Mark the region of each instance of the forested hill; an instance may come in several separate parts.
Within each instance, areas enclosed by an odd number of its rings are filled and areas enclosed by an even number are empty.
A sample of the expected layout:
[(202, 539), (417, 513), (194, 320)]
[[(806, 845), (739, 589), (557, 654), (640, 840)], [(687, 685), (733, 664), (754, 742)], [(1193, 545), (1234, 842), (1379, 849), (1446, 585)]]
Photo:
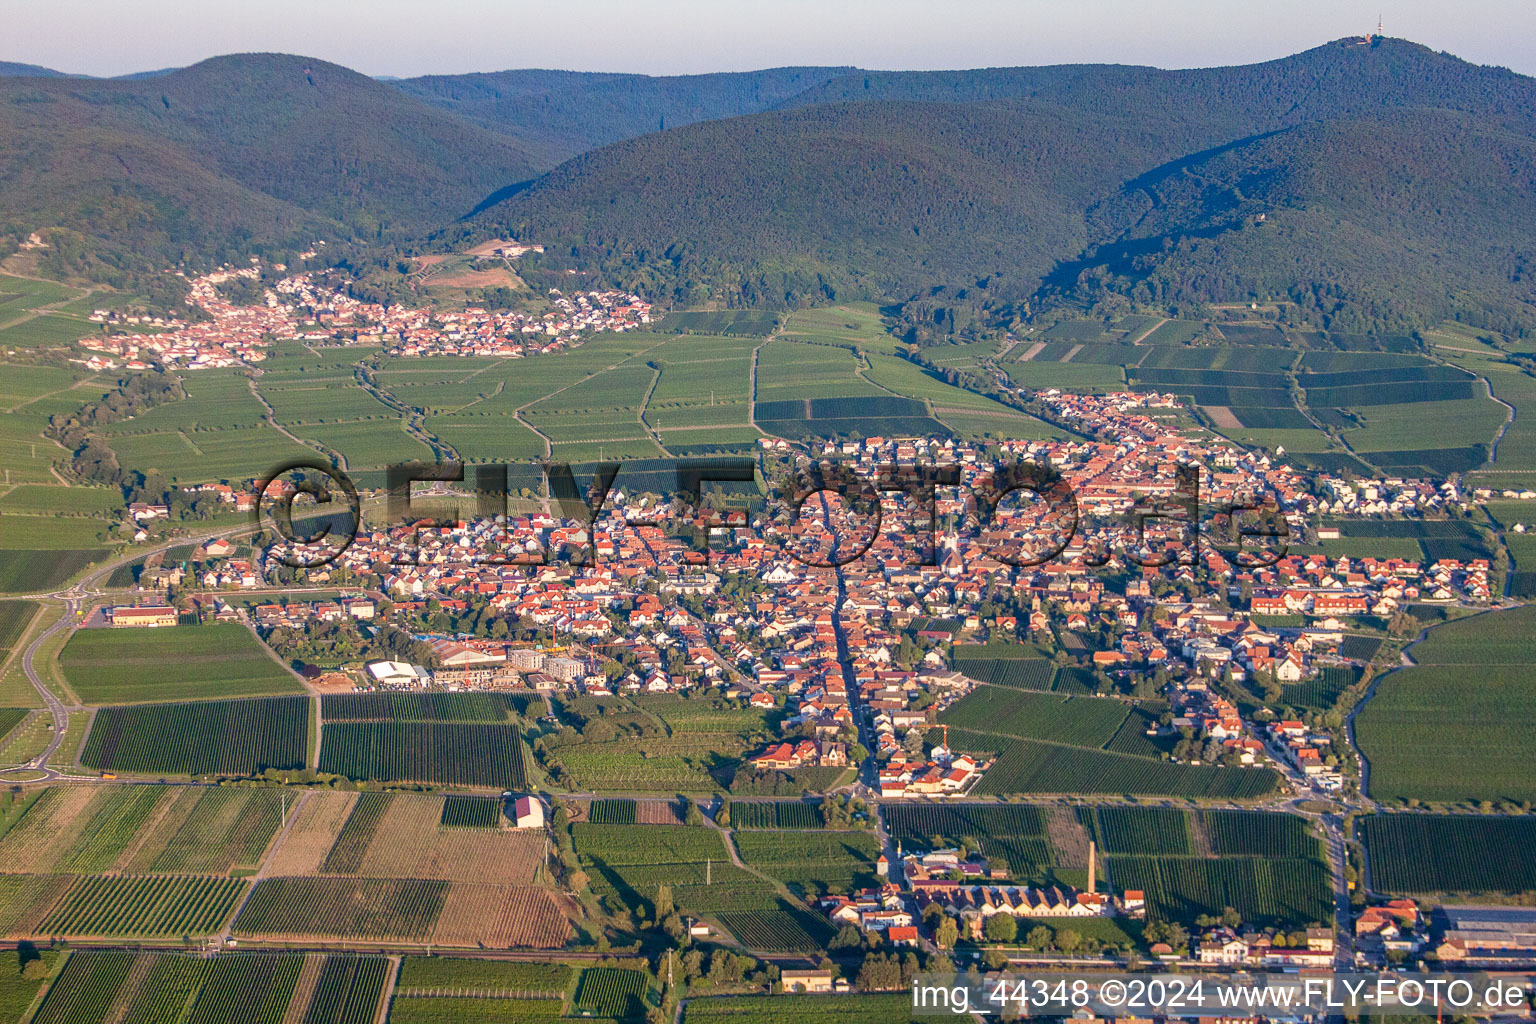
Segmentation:
[(64, 77), (64, 73), (41, 66), (29, 64), (4, 61), (0, 61), (0, 77)]
[(782, 303), (792, 296), (830, 297), (833, 293), (900, 294), (973, 276), (1004, 275), (1031, 286), (1065, 254), (1077, 254), (1087, 243), (1083, 210), (1142, 168), (1149, 152), (1162, 161), (1185, 150), (1137, 118), (1091, 118), (1044, 104), (966, 104), (879, 101), (803, 108), (699, 124), (634, 139), (579, 157), (540, 179), (527, 191), (477, 217), (463, 229), (474, 235), (501, 233), (562, 243), (545, 262), (575, 261), (652, 290), (677, 289), (676, 299), (690, 302), (722, 297), (747, 303)]
[(1464, 113), (1400, 109), (1370, 117), (1308, 123), (1256, 139), (1131, 183), (1089, 213), (1092, 234), (1115, 239), (1057, 267), (1047, 289), (1093, 302), (1113, 291), (1159, 306), (1212, 299), (1287, 298), (1326, 316), (1338, 330), (1361, 330), (1376, 326), (1418, 327), (1450, 315), (1523, 336), (1536, 320), (1536, 140)]
[(291, 55), (251, 54), (217, 58), (151, 78), (102, 80), (59, 77), (0, 77), (0, 237), (60, 226), (80, 234), (79, 252), (106, 264), (150, 263), (244, 252), (265, 243), (307, 242), (318, 236), (376, 239), (418, 234), (461, 215), (497, 186), (528, 176), (534, 164), (515, 142), (426, 105), (385, 84), (335, 65)]
[(699, 122), (764, 111), (855, 70), (847, 67), (790, 67), (747, 72), (665, 77), (543, 70), (517, 70), (478, 74), (430, 76), (393, 81), (395, 87), (430, 104), (514, 139), (547, 169), (590, 149), (636, 136)]
[(785, 100), (784, 107), (885, 99), (948, 102), (988, 102), (1029, 99), (1083, 111), (1137, 111), (1153, 117), (1225, 125), (1232, 137), (1322, 118), (1362, 115), (1404, 107), (1431, 107), (1510, 119), (1528, 129), (1536, 125), (1536, 81), (1503, 68), (1477, 66), (1404, 39), (1381, 38), (1366, 46), (1357, 39), (1341, 39), (1281, 59), (1250, 65), (1174, 70), (1122, 65), (1068, 65), (929, 72), (852, 72)]
[(1024, 300), (1043, 284), (1046, 294), (1090, 301), (1109, 292), (1176, 303), (1235, 301), (1290, 294), (1337, 328), (1414, 327), (1458, 312), (1509, 323), (1529, 320), (1531, 247), (1521, 234), (1535, 203), (1519, 153), (1536, 132), (1536, 79), (1472, 65), (1400, 40), (1340, 41), (1264, 65), (1179, 72), (1094, 66), (927, 73), (852, 73), (786, 101), (785, 109), (633, 139), (578, 158), (470, 222), (468, 236), (509, 232), (555, 245), (545, 263), (591, 270), (677, 298), (778, 303), (850, 294), (902, 296), (939, 285), (967, 287), (984, 278), (993, 294)]
[(508, 235), (548, 246), (518, 268), (533, 285), (569, 283), (571, 269), (668, 300), (777, 306), (836, 297), (932, 297), (1004, 307), (1059, 302), (1099, 309), (1138, 301), (1163, 307), (1291, 297), (1308, 317), (1343, 331), (1414, 328), (1454, 314), (1507, 330), (1533, 322), (1535, 79), (1469, 64), (1403, 40), (1342, 40), (1262, 65), (1180, 71), (1089, 65), (945, 72), (868, 72), (832, 66), (668, 78), (527, 70), (382, 82), (312, 58), (265, 54), (233, 55), (150, 76), (98, 79), (0, 71), (0, 257), (34, 231), (53, 229), (43, 270), (107, 278), (184, 261), (199, 264), (331, 238), (390, 245), (441, 246)]

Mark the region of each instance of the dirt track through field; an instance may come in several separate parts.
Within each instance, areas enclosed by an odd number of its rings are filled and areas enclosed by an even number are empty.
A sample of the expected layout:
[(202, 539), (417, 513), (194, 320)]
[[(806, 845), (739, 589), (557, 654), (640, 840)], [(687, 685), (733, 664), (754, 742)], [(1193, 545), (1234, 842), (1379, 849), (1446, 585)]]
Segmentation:
[(290, 811), (292, 820), (287, 833), (278, 842), (263, 868), (265, 874), (275, 876), (304, 875), (317, 873), (345, 823), (357, 799), (357, 793), (336, 793), (310, 792), (300, 806)]
[(282, 1024), (302, 1024), (314, 994), (326, 958), (324, 954), (307, 954), (283, 1019)]

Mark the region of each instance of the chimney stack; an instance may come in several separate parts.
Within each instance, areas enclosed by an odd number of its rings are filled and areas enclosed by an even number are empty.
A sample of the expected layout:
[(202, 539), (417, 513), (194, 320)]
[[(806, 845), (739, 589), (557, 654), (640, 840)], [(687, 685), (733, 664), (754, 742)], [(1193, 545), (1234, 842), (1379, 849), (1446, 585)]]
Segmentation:
[(1094, 841), (1090, 840), (1089, 844), (1088, 859), (1088, 878), (1086, 891), (1091, 893), (1096, 891), (1096, 845)]

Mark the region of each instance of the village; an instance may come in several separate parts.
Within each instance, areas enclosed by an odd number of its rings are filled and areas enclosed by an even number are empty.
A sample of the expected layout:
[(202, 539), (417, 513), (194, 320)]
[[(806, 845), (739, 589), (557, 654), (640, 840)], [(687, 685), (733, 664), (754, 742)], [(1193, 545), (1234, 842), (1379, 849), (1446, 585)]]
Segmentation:
[[(336, 563), (303, 573), (308, 586), (359, 586), (379, 595), (398, 621), (414, 621), (429, 610), (455, 615), (476, 611), (534, 630), (536, 641), (415, 630), (435, 651), (435, 664), (408, 675), (405, 684), (456, 688), (556, 687), (593, 695), (718, 687), (737, 699), (787, 707), (783, 739), (753, 754), (752, 764), (768, 771), (869, 762), (868, 786), (883, 798), (964, 796), (987, 769), (989, 760), (930, 739), (935, 714), (976, 687), (949, 653), (960, 643), (1032, 643), (1079, 660), (1104, 695), (1169, 701), (1161, 732), (1185, 737), (1180, 759), (1246, 766), (1279, 761), (1320, 791), (1337, 792), (1346, 777), (1331, 734), (1299, 720), (1245, 720), (1233, 700), (1234, 687), (1289, 687), (1362, 661), (1344, 652), (1352, 618), (1387, 617), (1406, 602), (1488, 603), (1490, 568), (1486, 560), (1420, 562), (1307, 554), (1252, 560), (1198, 540), (1191, 523), (1170, 517), (1171, 531), (1146, 530), (1136, 562), (1122, 517), (1141, 503), (1175, 496), (1181, 467), (1194, 467), (1209, 506), (1263, 498), (1273, 502), (1298, 537), (1354, 490), (1328, 477), (1311, 483), (1295, 470), (1217, 439), (1189, 437), (1158, 422), (1168, 398), (1114, 393), (1104, 396), (1046, 395), (1066, 415), (1116, 432), (1124, 441), (1009, 441), (991, 447), (932, 437), (825, 442), (805, 452), (773, 438), (761, 442), (764, 468), (797, 456), (836, 457), (859, 472), (915, 464), (957, 467), (963, 487), (933, 499), (941, 536), (928, 536), (924, 512), (905, 496), (892, 497), (881, 530), (861, 556), (834, 570), (807, 565), (799, 553), (824, 542), (829, 528), (809, 503), (789, 528), (766, 509), (752, 522), (713, 530), (707, 559), (666, 522), (690, 527), (689, 512), (656, 495), (625, 492), (622, 474), (593, 527), (546, 511), (365, 528)], [(195, 555), (195, 568), (159, 567), (145, 581), (209, 593), (208, 615), (245, 616), (263, 633), (343, 618), (374, 625), (388, 618), (373, 599), (238, 605), (219, 598), (222, 591), (260, 589), (287, 550), (281, 546), (232, 559), (227, 541), (212, 541)], [(1042, 520), (1033, 513), (1001, 510), (985, 524), (961, 496), (1011, 459), (1056, 467), (1073, 489), (1082, 521), (1050, 559), (1015, 566), (1007, 555), (1038, 544)], [(1427, 482), (1388, 481), (1373, 495), (1399, 514), (1430, 515), (1457, 507), (1454, 490)], [(591, 565), (562, 564), (561, 555), (590, 548)], [(389, 685), (354, 665), (357, 685)]]
[[(198, 615), (248, 624), (279, 649), (340, 624), (365, 636), (400, 628), (424, 646), (418, 660), (374, 659), (306, 673), (327, 692), (341, 689), (534, 691), (551, 698), (701, 692), (765, 712), (779, 734), (742, 758), (754, 773), (792, 775), (804, 769), (849, 770), (856, 790), (884, 803), (968, 800), (996, 761), (991, 752), (955, 748), (940, 713), (986, 684), (956, 652), (996, 644), (1034, 645), (1089, 679), (1097, 696), (1167, 708), (1146, 730), (1180, 764), (1281, 769), (1294, 795), (1333, 796), (1356, 784), (1341, 732), (1324, 716), (1277, 717), (1243, 694), (1306, 684), (1333, 670), (1359, 671), (1377, 646), (1351, 643), (1357, 619), (1385, 619), (1410, 602), (1488, 607), (1491, 565), (1484, 559), (1347, 558), (1312, 551), (1253, 558), (1222, 549), (1178, 517), (1134, 537), (1122, 514), (1176, 496), (1191, 466), (1210, 505), (1270, 501), (1296, 537), (1311, 538), (1351, 493), (1401, 518), (1458, 512), (1463, 500), (1452, 488), (1426, 481), (1385, 481), (1373, 493), (1330, 478), (1315, 479), (1210, 438), (1187, 436), (1157, 421), (1169, 400), (1156, 395), (1050, 396), (1075, 416), (1121, 432), (1124, 443), (1013, 441), (987, 446), (931, 437), (828, 441), (808, 449), (764, 438), (758, 465), (768, 473), (804, 456), (838, 458), (863, 475), (891, 465), (955, 466), (962, 488), (934, 495), (935, 537), (920, 502), (896, 495), (866, 551), (836, 568), (818, 567), (815, 553), (858, 530), (854, 512), (817, 497), (790, 522), (769, 503), (747, 515), (712, 519), (708, 552), (695, 547), (699, 513), (661, 495), (626, 489), (622, 475), (591, 524), (545, 510), (366, 527), (334, 564), (298, 572), (306, 588), (330, 587), (334, 597), (258, 600), (303, 545), (290, 542), (242, 553), (227, 540), (206, 541), (186, 564), (146, 570), (140, 584), (192, 596)], [(990, 942), (1011, 930), (986, 922), (999, 915), (1022, 921), (1144, 915), (1145, 893), (1016, 883), (1005, 870), (959, 848), (899, 849), (895, 861), (880, 855), (880, 886), (829, 898), (820, 907), (834, 925), (852, 924), (894, 947), (930, 943), (944, 919), (963, 937)], [(1391, 905), (1365, 908), (1348, 949), (1339, 950), (1331, 927), (1287, 934), (1226, 920), (1150, 943), (1153, 958), (1223, 968), (1324, 968), (1342, 956), (1366, 966), (1431, 952), (1470, 963), (1524, 962), (1526, 918), (1487, 922), (1465, 907), (1426, 912)], [(1052, 465), (1076, 492), (1079, 528), (1042, 560), (999, 557), (1041, 549), (1042, 516), (1000, 509), (986, 522), (964, 494), (986, 485), (1008, 459)], [(143, 603), (112, 610), (113, 627), (175, 624), (179, 611), (146, 589)], [(220, 485), (219, 500), (241, 501), (241, 485)], [(494, 626), (468, 631), (449, 625), (474, 619)]]
[(78, 361), (91, 370), (145, 369), (153, 365), (188, 370), (259, 364), (276, 342), (375, 347), (393, 356), (486, 356), (512, 358), (557, 352), (577, 344), (589, 333), (631, 330), (650, 322), (650, 304), (631, 294), (608, 290), (563, 294), (552, 289), (541, 312), (495, 311), (469, 304), (461, 311), (440, 311), (359, 301), (338, 288), (320, 286), (311, 272), (281, 278), (264, 291), (262, 304), (241, 305), (223, 296), (219, 287), (240, 279), (255, 282), (261, 279), (261, 266), (253, 259), (251, 267), (219, 270), (190, 279), (187, 302), (205, 316), (194, 322), (97, 310), (92, 320), (126, 332), (85, 338), (79, 344), (93, 354)]

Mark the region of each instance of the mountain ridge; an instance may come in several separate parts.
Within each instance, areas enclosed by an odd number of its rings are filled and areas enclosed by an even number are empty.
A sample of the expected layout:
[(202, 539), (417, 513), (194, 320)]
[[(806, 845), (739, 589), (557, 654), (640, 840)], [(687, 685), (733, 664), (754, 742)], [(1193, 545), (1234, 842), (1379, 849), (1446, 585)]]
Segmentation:
[[(1061, 301), (1088, 306), (1117, 294), (1133, 301), (1230, 302), (1289, 295), (1304, 299), (1307, 316), (1351, 329), (1415, 327), (1450, 315), (1488, 315), (1507, 328), (1528, 310), (1526, 243), (1479, 204), (1464, 169), (1407, 146), (1458, 207), (1444, 221), (1457, 230), (1486, 235), (1488, 246), (1441, 247), (1460, 295), (1432, 295), (1433, 258), (1410, 220), (1388, 217), (1389, 231), (1365, 224), (1327, 226), (1325, 196), (1303, 203), (1305, 175), (1286, 180), (1299, 192), (1263, 194), (1282, 217), (1261, 238), (1277, 238), (1304, 204), (1313, 212), (1283, 247), (1245, 252), (1245, 272), (1217, 275), (1207, 240), (1243, 230), (1241, 219), (1225, 221), (1196, 205), (1179, 206), (1189, 223), (1165, 222), (1139, 253), (1109, 252), (1132, 207), (1120, 195), (1146, 191), (1146, 175), (1187, 176), (1184, 165), (1222, 168), (1223, 189), (1241, 194), (1248, 176), (1231, 161), (1267, 152), (1254, 142), (1304, 126), (1350, 122), (1363, 131), (1400, 132), (1402, 117), (1433, 119), (1451, 150), (1503, 132), (1525, 140), (1536, 136), (1536, 81), (1501, 69), (1480, 68), (1409, 42), (1341, 40), (1265, 65), (1172, 72), (1112, 65), (954, 72), (857, 73), (796, 97), (774, 111), (695, 125), (598, 149), (556, 169), (457, 230), (460, 235), (519, 231), (550, 246), (549, 265), (560, 261), (612, 281), (657, 289), (677, 300), (788, 304), (841, 296), (886, 297), (1010, 276), (1009, 301)], [(949, 155), (969, 164), (964, 184), (913, 171), (948, 130), (945, 121), (965, 124), (974, 137), (945, 140)], [(1314, 162), (1325, 179), (1356, 158), (1349, 135), (1334, 133), (1331, 147), (1302, 146), (1291, 157)], [(1415, 282), (1407, 289), (1360, 265), (1355, 254), (1364, 240)], [(1505, 165), (1502, 177), (1484, 183), (1518, 207), (1520, 224), (1530, 206), (1518, 168)], [(976, 202), (1001, 188), (1019, 190), (1019, 202), (993, 202), (978, 230)], [(1047, 172), (1029, 162), (1041, 154), (1076, 162), (1077, 175)], [(794, 189), (776, 189), (755, 170), (771, 162), (791, 177)], [(1272, 257), (1288, 267), (1308, 266), (1318, 281), (1290, 280), (1264, 262)], [(823, 227), (830, 224), (854, 243), (830, 248)], [(862, 168), (838, 147), (861, 148), (873, 158)], [(890, 228), (899, 220), (909, 225), (905, 242)], [(815, 173), (832, 150), (827, 176)], [(1349, 297), (1330, 294), (1347, 280)]]

